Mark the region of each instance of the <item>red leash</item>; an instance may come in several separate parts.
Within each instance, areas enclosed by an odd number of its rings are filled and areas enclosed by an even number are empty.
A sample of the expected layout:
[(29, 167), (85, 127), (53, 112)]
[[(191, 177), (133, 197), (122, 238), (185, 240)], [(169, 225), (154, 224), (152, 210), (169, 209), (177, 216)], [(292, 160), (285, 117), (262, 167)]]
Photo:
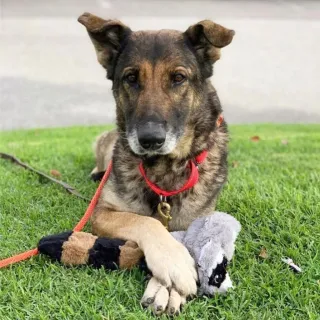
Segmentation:
[[(205, 150), (196, 157), (194, 161), (190, 160), (189, 164), (191, 171), (189, 178), (186, 182), (181, 188), (177, 190), (167, 191), (160, 188), (155, 184), (148, 179), (144, 170), (142, 162), (140, 163), (139, 168), (140, 172), (144, 178), (148, 186), (157, 194), (164, 197), (176, 195), (177, 194), (191, 188), (198, 182), (199, 176), (198, 169), (198, 165), (205, 161), (205, 160), (209, 152)], [(92, 215), (92, 214), (100, 196), (105, 183), (108, 179), (112, 169), (112, 162), (111, 160), (106, 171), (84, 215), (77, 225), (74, 227), (73, 231), (81, 231), (84, 227)], [(7, 266), (27, 259), (38, 254), (39, 253), (37, 248), (35, 248), (17, 255), (1, 260), (0, 261), (0, 268), (3, 268)], [(217, 125), (219, 128), (224, 119), (223, 115), (220, 115), (217, 120)]]
[[(203, 162), (206, 159), (208, 152), (204, 151), (194, 159), (196, 161), (190, 160), (189, 164), (191, 171), (190, 177), (186, 182), (180, 189), (171, 191), (166, 191), (161, 189), (149, 180), (147, 177), (141, 161), (139, 169), (147, 184), (151, 189), (159, 195), (166, 196), (172, 196), (191, 188), (197, 183), (199, 176), (197, 166)], [(110, 161), (109, 165), (89, 205), (84, 215), (78, 223), (74, 228), (73, 231), (81, 231), (84, 227), (92, 215), (95, 207), (98, 201), (101, 194), (103, 188), (105, 184), (108, 179), (112, 169), (112, 161)], [(39, 252), (37, 248), (35, 248), (2, 260), (0, 260), (0, 268), (3, 268), (15, 263), (25, 260), (33, 256), (36, 256)]]
[[(112, 168), (112, 161), (110, 161), (109, 165), (91, 201), (84, 215), (78, 223), (74, 228), (73, 231), (81, 231), (84, 227), (92, 215), (92, 214), (101, 194), (103, 188), (110, 175)], [(37, 248), (30, 250), (16, 255), (2, 260), (0, 260), (0, 268), (3, 268), (15, 263), (25, 260), (33, 256), (36, 256), (39, 252)]]
[[(172, 196), (191, 188), (198, 182), (199, 175), (197, 167), (200, 164), (206, 159), (208, 152), (204, 151), (196, 157), (194, 161), (190, 160), (189, 164), (191, 171), (189, 179), (186, 182), (180, 189), (171, 191), (162, 190), (148, 179), (145, 172), (142, 162), (141, 162), (139, 167), (140, 171), (146, 182), (153, 191), (159, 195), (165, 196)], [(92, 215), (95, 207), (98, 201), (101, 194), (103, 188), (110, 175), (112, 168), (112, 161), (110, 161), (109, 165), (89, 205), (84, 215), (78, 223), (74, 228), (73, 231), (81, 231), (84, 227)], [(27, 259), (33, 256), (36, 256), (39, 252), (37, 248), (35, 248), (22, 253), (21, 253), (5, 259), (0, 260), (0, 269), (6, 267), (10, 265)]]

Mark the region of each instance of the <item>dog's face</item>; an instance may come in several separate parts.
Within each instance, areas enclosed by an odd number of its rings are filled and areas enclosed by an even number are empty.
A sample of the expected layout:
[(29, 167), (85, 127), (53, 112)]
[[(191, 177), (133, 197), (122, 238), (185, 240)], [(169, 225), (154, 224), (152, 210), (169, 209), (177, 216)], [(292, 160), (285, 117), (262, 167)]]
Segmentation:
[(191, 119), (199, 112), (206, 87), (204, 83), (212, 74), (212, 65), (220, 56), (220, 49), (231, 42), (234, 32), (207, 20), (201, 22), (188, 28), (184, 33), (172, 30), (148, 31), (134, 32), (117, 20), (104, 20), (90, 14), (84, 14), (78, 20), (85, 25), (96, 50), (98, 61), (106, 68), (108, 78), (113, 81), (113, 90), (117, 105), (117, 118), (119, 130), (125, 132), (131, 149), (135, 154), (149, 156), (170, 154), (188, 137), (191, 143), (193, 133), (188, 128)]
[(186, 121), (196, 103), (196, 94), (199, 90), (201, 76), (194, 60), (194, 55), (186, 47), (181, 33), (163, 30), (158, 32), (138, 32), (132, 34), (118, 61), (114, 75), (114, 90), (118, 106), (125, 116), (125, 129), (130, 147), (137, 154), (141, 155), (168, 154), (173, 151), (179, 139), (183, 135)]

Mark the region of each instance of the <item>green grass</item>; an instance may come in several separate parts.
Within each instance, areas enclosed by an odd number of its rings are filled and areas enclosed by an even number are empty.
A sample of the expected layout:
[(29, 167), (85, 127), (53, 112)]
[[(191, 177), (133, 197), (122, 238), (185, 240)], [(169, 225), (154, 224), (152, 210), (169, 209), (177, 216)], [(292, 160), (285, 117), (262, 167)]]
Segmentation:
[[(320, 319), (320, 137), (320, 125), (248, 125), (250, 126), (231, 126), (230, 163), (229, 180), (223, 191), (217, 209), (231, 213), (240, 221), (243, 227), (238, 239), (236, 253), (229, 271), (236, 287), (228, 295), (211, 298), (199, 298), (187, 304), (179, 319), (300, 319)], [(0, 319), (153, 319), (151, 313), (140, 309), (139, 302), (144, 290), (143, 276), (139, 270), (112, 272), (88, 268), (66, 268), (43, 257), (39, 256), (0, 271)], [(0, 160), (0, 259), (34, 247), (41, 236), (71, 229), (84, 213), (87, 203), (66, 193), (62, 188), (4, 160)], [(105, 128), (98, 127), (22, 131), (0, 133), (0, 151), (11, 153), (33, 166), (47, 173), (52, 169), (60, 171), (64, 180), (89, 197), (93, 195), (96, 185), (88, 179), (93, 166), (92, 139)], [(290, 256), (303, 270), (302, 274), (294, 274), (280, 259), (284, 256)], [(262, 247), (267, 249), (268, 259), (258, 258)], [(261, 139), (258, 143), (249, 141), (252, 135), (259, 135)], [(232, 168), (232, 161), (239, 161), (239, 167)], [(287, 145), (280, 143), (284, 139), (289, 140)]]

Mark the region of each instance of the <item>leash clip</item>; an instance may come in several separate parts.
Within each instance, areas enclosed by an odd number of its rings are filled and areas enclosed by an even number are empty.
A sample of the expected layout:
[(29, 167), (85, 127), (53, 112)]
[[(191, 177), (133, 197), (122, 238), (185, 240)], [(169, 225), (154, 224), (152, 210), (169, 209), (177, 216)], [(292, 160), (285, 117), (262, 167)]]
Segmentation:
[(162, 219), (162, 222), (166, 229), (168, 229), (169, 225), (169, 221), (172, 220), (172, 216), (170, 214), (171, 210), (171, 206), (167, 202), (167, 197), (162, 195), (159, 196), (160, 200), (160, 201), (157, 207), (158, 214), (159, 214)]

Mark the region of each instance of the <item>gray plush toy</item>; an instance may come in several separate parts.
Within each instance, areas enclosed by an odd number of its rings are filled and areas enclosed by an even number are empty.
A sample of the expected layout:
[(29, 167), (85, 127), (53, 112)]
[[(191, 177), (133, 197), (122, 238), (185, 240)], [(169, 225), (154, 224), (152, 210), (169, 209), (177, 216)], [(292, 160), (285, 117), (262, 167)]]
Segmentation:
[(175, 239), (183, 244), (187, 248), (197, 264), (197, 268), (199, 279), (199, 286), (198, 295), (212, 295), (216, 293), (226, 293), (227, 290), (232, 287), (232, 282), (227, 271), (227, 266), (233, 256), (235, 248), (235, 241), (241, 229), (240, 223), (233, 217), (227, 213), (219, 212), (214, 212), (212, 215), (196, 219), (189, 227), (187, 231), (180, 231), (171, 233)]

